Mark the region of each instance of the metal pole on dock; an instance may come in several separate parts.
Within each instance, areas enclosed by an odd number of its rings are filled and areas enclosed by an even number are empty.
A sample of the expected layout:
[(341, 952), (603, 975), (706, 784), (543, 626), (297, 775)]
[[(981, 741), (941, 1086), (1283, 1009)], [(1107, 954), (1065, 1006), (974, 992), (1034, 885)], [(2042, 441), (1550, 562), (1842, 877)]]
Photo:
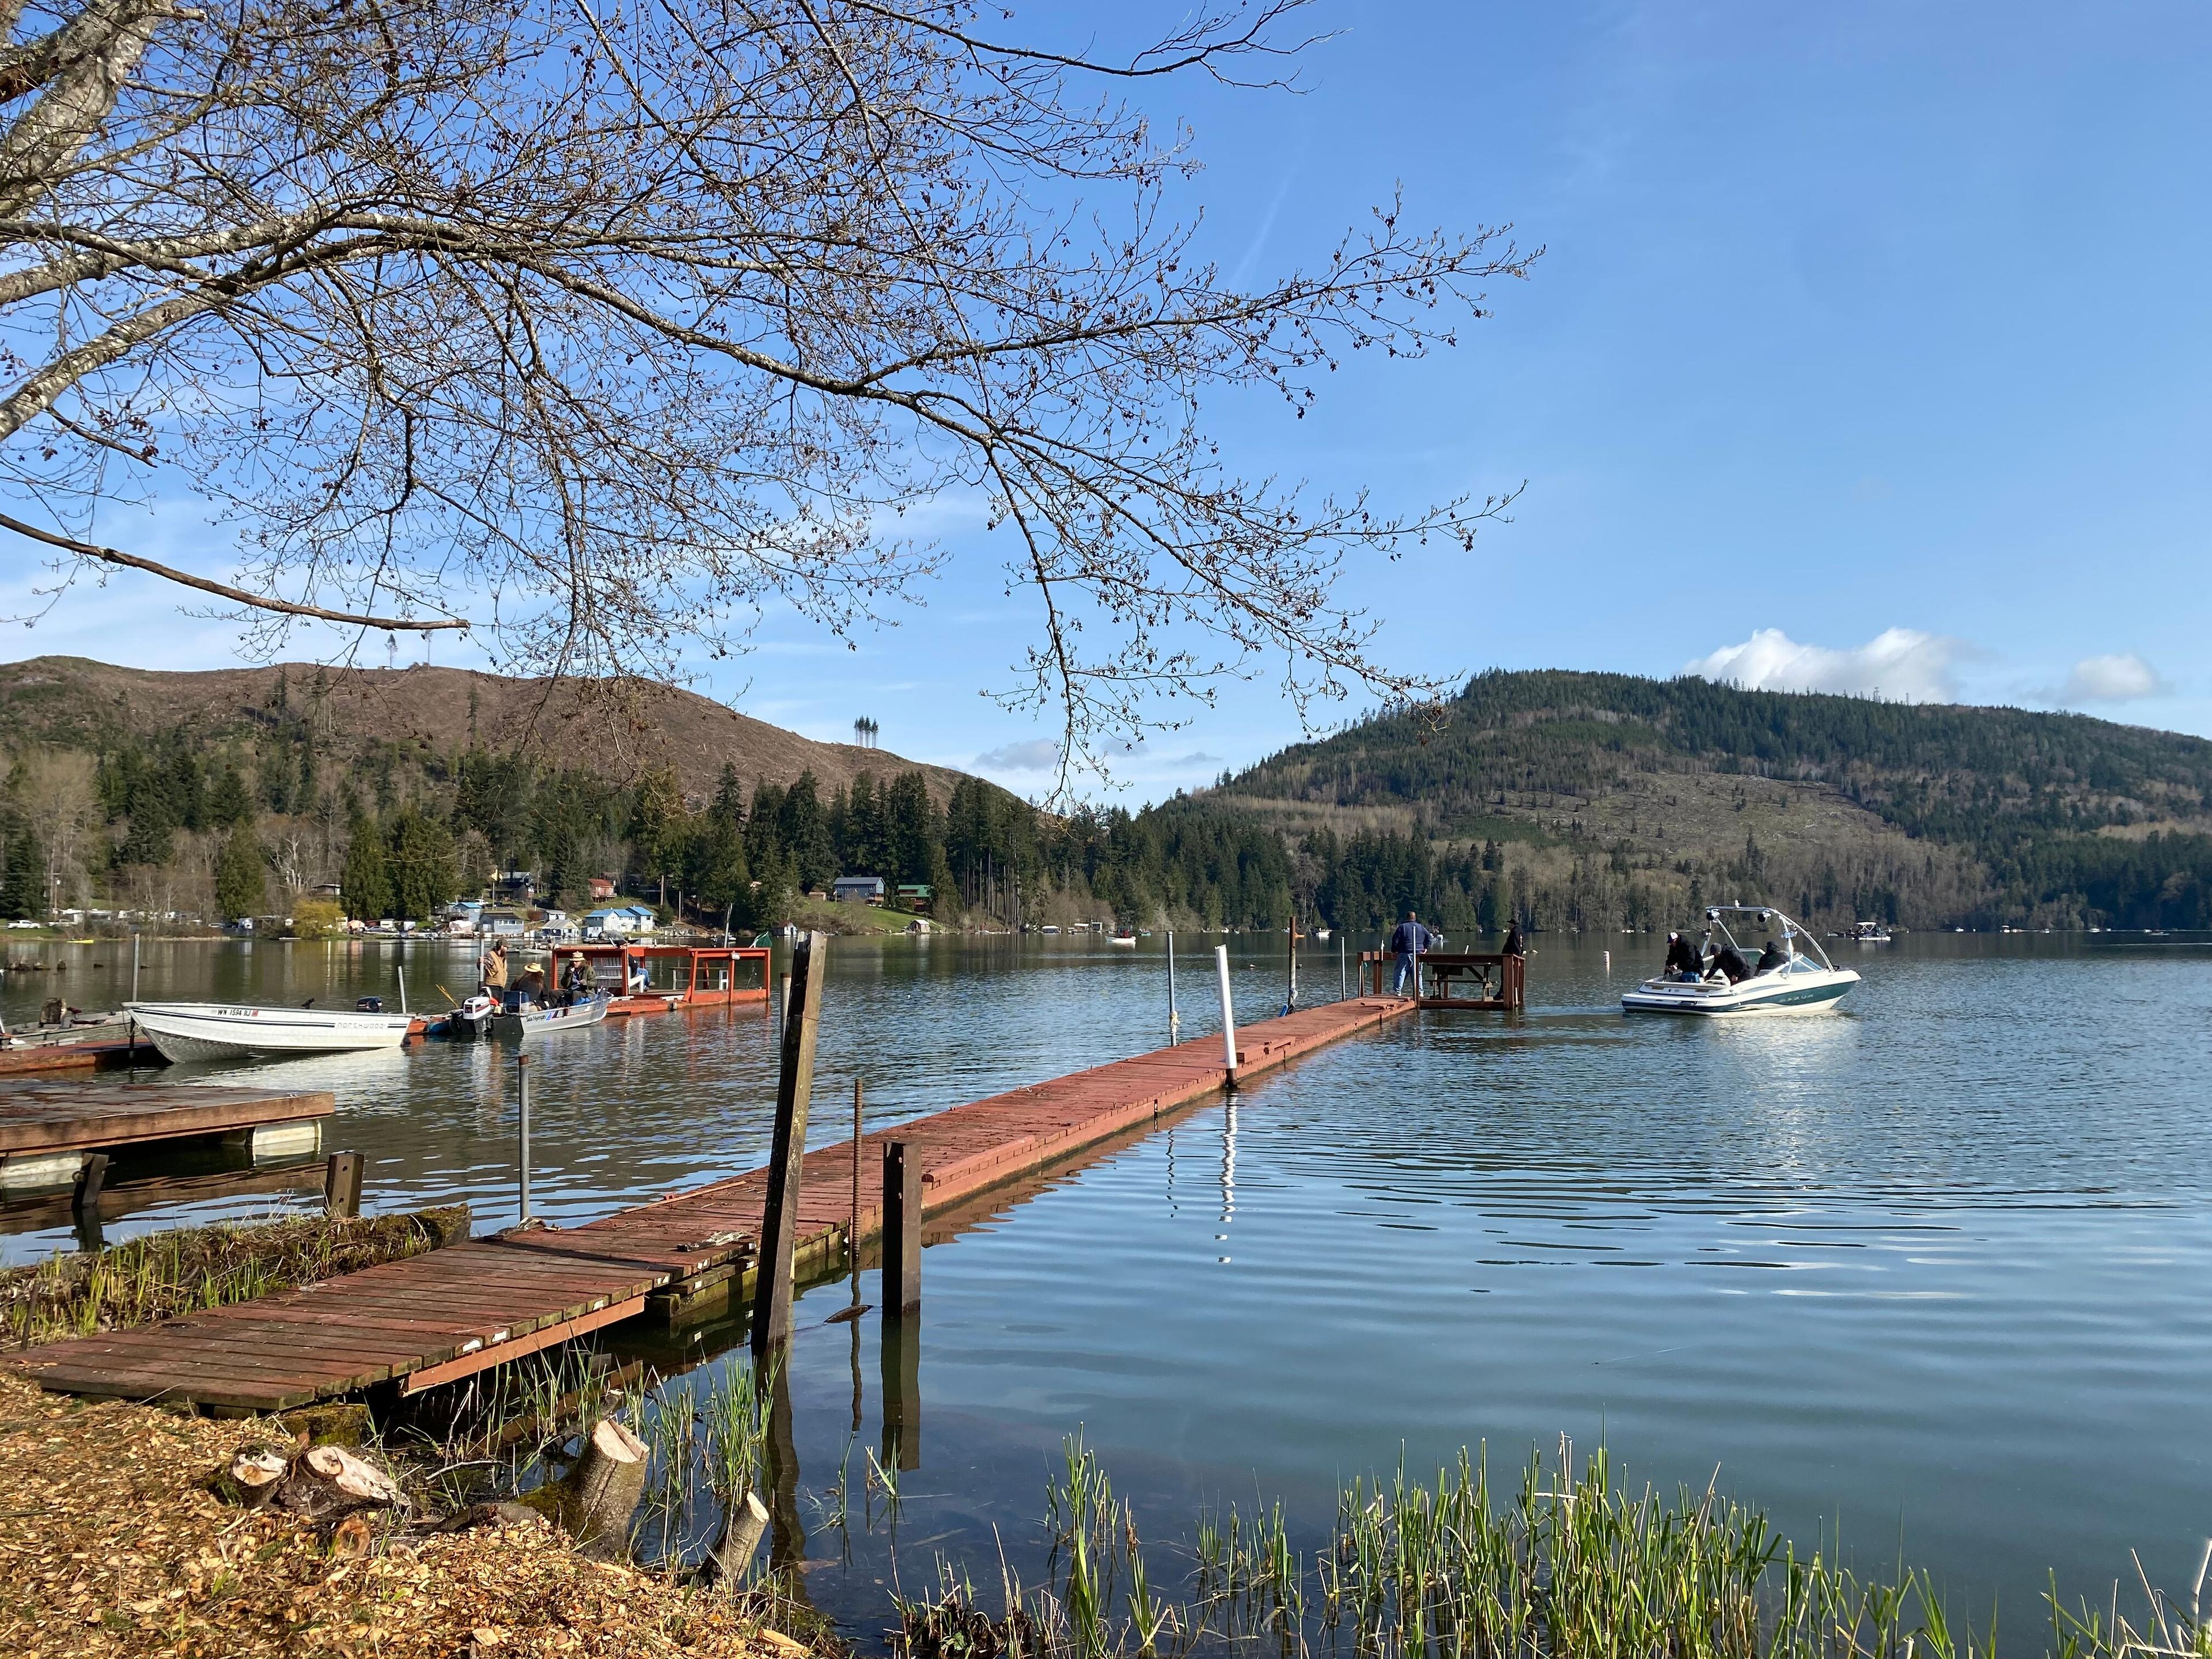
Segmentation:
[(1345, 938), (1340, 933), (1340, 1000), (1348, 998), (1348, 985), (1347, 948)]
[(1233, 1083), (1237, 1065), (1237, 1054), (1227, 946), (1217, 946), (1217, 965), (1224, 1057), (1224, 1063), (1230, 1073), (1230, 1080)]
[(859, 1299), (858, 1254), (860, 1244), (863, 1103), (863, 1080), (857, 1077), (854, 1079), (851, 1177), (851, 1218), (847, 1245), (852, 1263), (854, 1303), (857, 1304)]
[(397, 967), (396, 971), (400, 1006), (400, 1012), (404, 1015), (408, 1014), (408, 1010), (404, 964)]
[(527, 1223), (531, 1214), (530, 1176), (531, 1173), (531, 1094), (528, 1054), (518, 1054), (519, 1105), (518, 1159), (519, 1163), (519, 1221)]
[(1170, 1022), (1170, 1034), (1171, 1044), (1176, 1041), (1179, 1034), (1179, 1015), (1177, 1012), (1175, 962), (1172, 929), (1166, 930), (1166, 947)]
[(1285, 998), (1282, 1012), (1286, 1016), (1295, 1006), (1297, 994), (1297, 969), (1296, 945), (1297, 938), (1296, 916), (1294, 911), (1288, 928), (1286, 954), (1286, 981)]
[(140, 946), (141, 936), (135, 928), (132, 934), (133, 952), (131, 969), (131, 1000), (135, 1002), (139, 997), (141, 951)]

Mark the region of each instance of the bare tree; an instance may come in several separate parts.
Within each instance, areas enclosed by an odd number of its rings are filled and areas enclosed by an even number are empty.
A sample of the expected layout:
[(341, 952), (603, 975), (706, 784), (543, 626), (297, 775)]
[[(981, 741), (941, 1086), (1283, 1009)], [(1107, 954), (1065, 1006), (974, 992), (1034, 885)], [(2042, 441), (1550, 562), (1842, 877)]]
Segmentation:
[[(909, 508), (950, 491), (980, 495), (1041, 618), (1003, 700), (1060, 711), (1066, 755), (1097, 759), (1099, 738), (1151, 724), (1151, 701), (1279, 659), (1291, 700), (1431, 690), (1371, 655), (1370, 624), (1333, 598), (1341, 560), (1435, 534), (1465, 540), (1501, 501), (1459, 499), (1401, 514), (1233, 470), (1206, 429), (1201, 400), (1222, 388), (1271, 387), (1300, 416), (1345, 352), (1422, 356), (1480, 312), (1482, 283), (1528, 269), (1504, 232), (1417, 233), (1389, 204), (1314, 267), (1246, 292), (1198, 256), (1179, 203), (1188, 144), (1116, 100), (1113, 82), (1183, 74), (1279, 84), (1304, 0), (1205, 10), (1142, 52), (1109, 61), (996, 39), (969, 0), (4, 0), (12, 42), (0, 56), (1, 469), (26, 507), (0, 525), (52, 550), (58, 586), (123, 565), (187, 584), (255, 617), (249, 645), (271, 649), (301, 617), (395, 629), (461, 628), (514, 672), (673, 675), (687, 651), (738, 649), (765, 606), (779, 602), (840, 633), (885, 612), (944, 556), (898, 526)], [(207, 492), (240, 527), (241, 573), (222, 584), (93, 540), (97, 503), (159, 483), (165, 468)]]

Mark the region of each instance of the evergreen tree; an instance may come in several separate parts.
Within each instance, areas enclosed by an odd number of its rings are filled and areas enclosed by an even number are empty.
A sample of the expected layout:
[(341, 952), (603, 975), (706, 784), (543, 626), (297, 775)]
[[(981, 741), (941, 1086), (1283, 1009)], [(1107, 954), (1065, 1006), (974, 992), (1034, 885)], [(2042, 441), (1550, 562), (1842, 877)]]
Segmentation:
[(454, 897), (456, 880), (453, 834), (445, 822), (410, 806), (399, 812), (390, 830), (387, 865), (390, 874), (392, 914), (401, 919), (428, 923)]
[(356, 810), (349, 822), (349, 847), (340, 876), (342, 901), (348, 916), (365, 921), (380, 921), (392, 913), (392, 895), (386, 854), (386, 838), (375, 822)]
[(228, 921), (258, 915), (264, 899), (266, 862), (260, 843), (249, 828), (234, 829), (224, 842), (215, 871), (215, 902), (219, 915)]
[(0, 838), (4, 838), (4, 854), (0, 854), (0, 916), (9, 920), (27, 919), (42, 914), (46, 906), (43, 850), (34, 829), (23, 813), (11, 808), (0, 817)]
[(229, 829), (250, 823), (253, 815), (253, 804), (242, 776), (235, 764), (226, 764), (208, 793), (205, 810), (208, 824), (216, 829)]
[(817, 781), (811, 771), (805, 771), (783, 795), (776, 815), (781, 844), (792, 860), (793, 878), (800, 888), (811, 890), (824, 886), (838, 873), (838, 854), (829, 836), (827, 821), (818, 798)]

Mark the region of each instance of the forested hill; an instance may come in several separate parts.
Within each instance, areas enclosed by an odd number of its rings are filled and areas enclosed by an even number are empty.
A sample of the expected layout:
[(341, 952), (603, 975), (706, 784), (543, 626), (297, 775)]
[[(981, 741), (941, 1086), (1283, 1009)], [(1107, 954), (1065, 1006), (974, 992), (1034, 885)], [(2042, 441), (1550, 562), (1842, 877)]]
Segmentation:
[(1765, 898), (1820, 921), (1873, 916), (1920, 926), (2212, 926), (2212, 742), (2076, 715), (1742, 690), (1692, 678), (1661, 681), (1610, 674), (1497, 672), (1478, 676), (1437, 718), (1412, 713), (1381, 715), (1328, 738), (1292, 747), (1173, 810), (1223, 815), (1274, 829), (1328, 871), (1316, 897), (1346, 909), (1365, 866), (1413, 856), (1436, 872), (1422, 885), (1433, 908), (1494, 906), (1552, 927), (1638, 927), (1718, 898)]

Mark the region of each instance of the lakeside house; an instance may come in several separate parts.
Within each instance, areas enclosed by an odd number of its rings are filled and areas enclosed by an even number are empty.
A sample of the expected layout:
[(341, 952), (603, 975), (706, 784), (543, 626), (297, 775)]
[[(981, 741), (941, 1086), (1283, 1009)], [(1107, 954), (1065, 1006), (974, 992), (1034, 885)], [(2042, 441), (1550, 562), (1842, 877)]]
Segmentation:
[(614, 898), (618, 891), (617, 879), (611, 876), (593, 876), (586, 880), (586, 896), (595, 902)]
[(873, 906), (884, 906), (886, 897), (886, 883), (881, 876), (841, 876), (832, 883), (831, 898), (837, 902), (862, 902)]
[(650, 935), (658, 923), (654, 912), (647, 906), (633, 905), (598, 908), (586, 912), (582, 921), (582, 935), (586, 939), (628, 938)]
[(933, 908), (933, 888), (928, 884), (900, 884), (896, 890), (897, 908), (920, 915), (931, 915)]
[(518, 907), (495, 904), (479, 907), (474, 932), (483, 936), (492, 937), (519, 938), (530, 930), (531, 925), (527, 913)]

